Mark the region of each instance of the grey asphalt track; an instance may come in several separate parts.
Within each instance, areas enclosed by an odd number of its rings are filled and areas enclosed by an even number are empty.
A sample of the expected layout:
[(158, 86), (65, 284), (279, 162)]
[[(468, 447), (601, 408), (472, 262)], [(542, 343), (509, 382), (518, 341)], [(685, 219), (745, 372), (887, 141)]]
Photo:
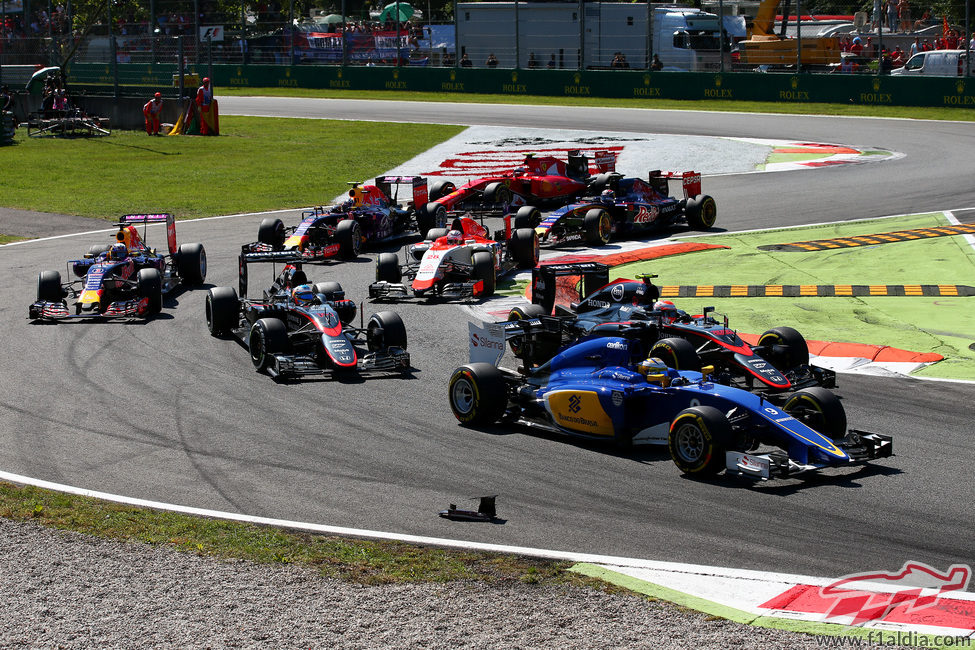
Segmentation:
[[(908, 558), (939, 566), (972, 561), (972, 432), (970, 412), (975, 386), (842, 375), (840, 391), (853, 427), (894, 434), (896, 456), (865, 469), (827, 472), (821, 477), (754, 484), (725, 478), (705, 483), (682, 478), (663, 450), (620, 454), (611, 449), (523, 432), (463, 429), (451, 416), (446, 398), (446, 378), (466, 356), (466, 315), (455, 306), (406, 304), (394, 307), (406, 321), (415, 371), (412, 377), (278, 384), (254, 372), (245, 349), (232, 341), (209, 338), (203, 318), (204, 290), (187, 291), (168, 301), (161, 317), (140, 324), (29, 324), (25, 317), (37, 274), (109, 238), (108, 233), (1, 248), (0, 265), (5, 278), (0, 293), (3, 392), (0, 396), (0, 469), (127, 496), (285, 519), (495, 543), (830, 576), (871, 569), (898, 568)], [(222, 113), (317, 117), (563, 127), (604, 125), (615, 130), (800, 139), (891, 149), (908, 154), (901, 160), (842, 168), (706, 179), (708, 191), (719, 200), (719, 226), (732, 230), (975, 206), (971, 156), (975, 127), (959, 123), (618, 110), (221, 97)], [(177, 224), (179, 242), (203, 241), (208, 250), (212, 285), (236, 285), (236, 251), (255, 236), (261, 215)], [(497, 494), (502, 525), (453, 523), (436, 517), (438, 509), (484, 494)], [(373, 253), (356, 262), (310, 268), (311, 280), (340, 280), (350, 297), (361, 299), (374, 272)], [(269, 273), (252, 272), (252, 287), (271, 281)], [(163, 242), (163, 232), (150, 230), (150, 241)], [(366, 315), (381, 309), (366, 303)]]

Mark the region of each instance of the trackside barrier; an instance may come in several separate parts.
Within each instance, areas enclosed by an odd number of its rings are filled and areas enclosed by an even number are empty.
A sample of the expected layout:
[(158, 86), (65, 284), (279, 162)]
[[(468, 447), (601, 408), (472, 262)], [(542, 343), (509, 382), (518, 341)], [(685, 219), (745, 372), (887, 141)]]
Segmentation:
[[(975, 107), (975, 78), (927, 77), (819, 74), (701, 73), (626, 71), (514, 70), (419, 67), (375, 67), (236, 65), (214, 64), (212, 74), (216, 87), (276, 87), (443, 92), (614, 98), (743, 100), (802, 103), (840, 103), (861, 105)], [(145, 94), (150, 90), (172, 87), (176, 65), (118, 64), (124, 94)], [(83, 89), (92, 94), (111, 94), (113, 79), (110, 65), (74, 63), (67, 69), (68, 79), (73, 89)]]

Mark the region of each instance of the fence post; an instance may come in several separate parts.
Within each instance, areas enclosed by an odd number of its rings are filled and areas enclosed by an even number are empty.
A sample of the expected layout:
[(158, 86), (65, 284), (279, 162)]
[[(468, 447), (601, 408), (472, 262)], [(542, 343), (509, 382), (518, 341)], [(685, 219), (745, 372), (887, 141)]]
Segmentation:
[(180, 106), (182, 106), (184, 91), (184, 67), (183, 62), (184, 58), (183, 37), (184, 36), (180, 35), (177, 37), (178, 47), (178, 61), (177, 65), (178, 77), (178, 89)]

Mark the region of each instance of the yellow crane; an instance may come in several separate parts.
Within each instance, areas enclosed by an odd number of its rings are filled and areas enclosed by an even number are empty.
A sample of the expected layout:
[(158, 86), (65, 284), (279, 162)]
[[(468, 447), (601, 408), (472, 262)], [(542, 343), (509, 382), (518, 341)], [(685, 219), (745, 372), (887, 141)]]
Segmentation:
[[(779, 66), (795, 66), (797, 58), (796, 52), (799, 39), (785, 37), (785, 29), (788, 18), (788, 0), (787, 0), (780, 33), (775, 34), (775, 19), (781, 0), (762, 0), (755, 17), (748, 27), (747, 39), (739, 43), (739, 64), (750, 67), (762, 65)], [(840, 63), (840, 52), (839, 39), (835, 37), (803, 37), (801, 41), (801, 65), (806, 66), (825, 66)]]

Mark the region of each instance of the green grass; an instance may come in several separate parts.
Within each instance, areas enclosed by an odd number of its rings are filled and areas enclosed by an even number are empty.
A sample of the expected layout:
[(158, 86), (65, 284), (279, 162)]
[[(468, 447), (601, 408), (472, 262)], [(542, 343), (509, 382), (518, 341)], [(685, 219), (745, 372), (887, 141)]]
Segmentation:
[(683, 110), (853, 116), (940, 120), (975, 121), (975, 109), (967, 109), (940, 107), (904, 107), (856, 105), (833, 103), (819, 103), (811, 104), (743, 101), (681, 100), (549, 96), (384, 91), (276, 88), (241, 88), (219, 87), (218, 94), (230, 96), (267, 96), (445, 102), (450, 103), (467, 103), (601, 107), (670, 110)]
[(4, 235), (0, 234), (0, 245), (7, 244), (16, 241), (20, 241), (26, 238), (13, 236)]
[(113, 219), (121, 214), (135, 212), (172, 212), (178, 219), (299, 207), (327, 203), (347, 189), (346, 181), (366, 181), (461, 131), (461, 127), (269, 118), (226, 117), (221, 118), (222, 136), (214, 138), (192, 137), (149, 137), (139, 131), (116, 131), (109, 137), (66, 139), (31, 139), (20, 129), (15, 146), (4, 148), (3, 207)]

